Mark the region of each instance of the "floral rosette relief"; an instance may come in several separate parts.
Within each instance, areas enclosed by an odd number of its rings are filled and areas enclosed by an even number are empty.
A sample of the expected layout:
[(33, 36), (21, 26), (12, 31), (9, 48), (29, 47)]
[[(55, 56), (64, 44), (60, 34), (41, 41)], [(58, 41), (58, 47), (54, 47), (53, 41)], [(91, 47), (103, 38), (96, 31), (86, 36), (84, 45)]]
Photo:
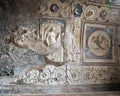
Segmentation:
[(98, 67), (100, 66), (92, 67), (93, 66), (89, 67), (86, 66), (82, 67), (70, 67), (66, 65), (65, 67), (65, 65), (63, 66), (57, 67), (53, 65), (47, 65), (43, 68), (39, 68), (37, 69), (33, 68), (32, 70), (28, 71), (21, 76), (20, 76), (19, 80), (23, 80), (24, 83), (30, 83), (36, 85), (60, 85), (58, 84), (65, 85), (70, 84), (70, 85), (87, 84), (99, 84), (104, 83), (119, 82), (120, 74), (119, 76), (120, 68), (104, 66), (105, 67)]

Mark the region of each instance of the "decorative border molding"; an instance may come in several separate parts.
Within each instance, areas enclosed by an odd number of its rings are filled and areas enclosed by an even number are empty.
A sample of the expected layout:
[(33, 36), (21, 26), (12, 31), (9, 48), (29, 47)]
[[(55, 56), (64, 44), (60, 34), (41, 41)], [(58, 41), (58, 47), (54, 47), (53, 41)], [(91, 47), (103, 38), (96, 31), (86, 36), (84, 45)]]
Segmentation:
[[(116, 27), (117, 26), (108, 24), (106, 25), (102, 23), (99, 24), (94, 22), (84, 21), (84, 26), (82, 31), (83, 31), (82, 35), (83, 34), (81, 37), (82, 39), (81, 43), (82, 41), (82, 47), (81, 51), (83, 55), (82, 56), (82, 62), (85, 63), (93, 63), (93, 64), (97, 63), (105, 65), (113, 64), (111, 65), (117, 65), (117, 56), (113, 55), (116, 53), (116, 48), (115, 44), (116, 44), (115, 38), (116, 32), (115, 33), (116, 29)], [(86, 46), (88, 46), (87, 40), (88, 41), (89, 36), (89, 32), (90, 34), (96, 31), (98, 30), (98, 31), (100, 30), (106, 33), (110, 39), (111, 43), (111, 47), (109, 48), (112, 50), (107, 53), (112, 53), (111, 56), (111, 57), (109, 60), (108, 57), (105, 56), (107, 55), (103, 56), (93, 56), (93, 58), (88, 58), (85, 56), (90, 53), (91, 55), (90, 51), (89, 53), (87, 53), (87, 50), (90, 50), (90, 48)], [(89, 28), (92, 28), (92, 31), (89, 30)], [(113, 34), (113, 36), (111, 35), (109, 34)]]
[(34, 68), (31, 70), (31, 68), (29, 68), (22, 74), (18, 80), (23, 80), (24, 83), (32, 84), (31, 83), (35, 85), (60, 85), (58, 84), (65, 85), (71, 85), (88, 84), (101, 84), (116, 83), (120, 82), (119, 77), (120, 79), (120, 73), (119, 75), (120, 69), (120, 67), (116, 67), (102, 66), (88, 66), (90, 67), (85, 66), (81, 66), (77, 67), (66, 65), (60, 67), (56, 67), (52, 65), (46, 65), (45, 67), (40, 69)]
[(42, 1), (41, 4), (41, 8), (39, 12), (42, 16), (46, 16), (54, 18), (53, 17), (63, 18), (67, 18), (71, 16), (71, 11), (72, 9), (71, 2), (67, 2), (65, 1), (61, 2), (60, 0), (51, 0), (49, 1), (45, 2), (47, 1)]

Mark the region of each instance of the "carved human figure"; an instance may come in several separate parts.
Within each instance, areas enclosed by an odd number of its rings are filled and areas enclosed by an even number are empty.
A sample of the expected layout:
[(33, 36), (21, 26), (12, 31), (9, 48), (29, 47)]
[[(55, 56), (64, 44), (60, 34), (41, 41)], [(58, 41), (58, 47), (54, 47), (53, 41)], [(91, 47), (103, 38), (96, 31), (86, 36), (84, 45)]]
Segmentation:
[(59, 29), (60, 28), (56, 29), (56, 28), (52, 26), (51, 28), (51, 26), (49, 27), (48, 28), (45, 33), (46, 35), (45, 41), (47, 46), (47, 49), (53, 50), (57, 50), (57, 51), (50, 54), (46, 55), (46, 58), (51, 61), (58, 62), (63, 62), (63, 49), (61, 45), (61, 36), (60, 38), (61, 34), (60, 36), (61, 33)]
[(49, 48), (59, 48), (60, 46), (58, 41), (60, 40), (60, 36), (59, 32), (55, 32), (55, 27), (50, 27), (46, 35), (46, 43)]
[(48, 33), (47, 31), (46, 42), (48, 46), (52, 45), (56, 43), (55, 36), (56, 38), (56, 35), (52, 27), (51, 27), (49, 31)]

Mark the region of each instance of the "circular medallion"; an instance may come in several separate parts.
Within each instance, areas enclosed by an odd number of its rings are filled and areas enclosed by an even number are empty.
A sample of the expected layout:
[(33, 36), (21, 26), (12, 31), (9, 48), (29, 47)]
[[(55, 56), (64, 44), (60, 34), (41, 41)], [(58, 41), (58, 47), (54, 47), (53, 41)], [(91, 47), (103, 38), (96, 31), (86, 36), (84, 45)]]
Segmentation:
[(49, 16), (59, 16), (59, 15), (61, 8), (61, 2), (57, 0), (53, 0), (51, 1), (52, 0), (48, 1), (48, 10), (49, 8), (48, 12)]
[(99, 56), (103, 56), (107, 54), (109, 50), (111, 45), (110, 41), (111, 41), (107, 33), (99, 30), (94, 32), (89, 36), (88, 41), (88, 46), (90, 50), (94, 55)]
[(57, 12), (59, 10), (59, 6), (57, 4), (53, 3), (50, 7), (51, 12)]
[(88, 6), (85, 10), (85, 15), (86, 19), (90, 19), (95, 20), (97, 16), (98, 12), (97, 11), (97, 7), (93, 6)]
[(99, 14), (98, 19), (100, 21), (107, 21), (107, 20), (109, 16), (108, 16), (110, 12), (109, 8), (103, 7), (102, 6), (99, 10)]
[(99, 15), (104, 21), (105, 19), (107, 15), (107, 14), (106, 10), (101, 10)]
[(119, 22), (120, 21), (119, 18), (120, 17), (119, 14), (119, 10), (115, 9), (112, 9), (110, 13), (109, 20), (109, 21), (113, 22), (117, 22), (118, 21)]

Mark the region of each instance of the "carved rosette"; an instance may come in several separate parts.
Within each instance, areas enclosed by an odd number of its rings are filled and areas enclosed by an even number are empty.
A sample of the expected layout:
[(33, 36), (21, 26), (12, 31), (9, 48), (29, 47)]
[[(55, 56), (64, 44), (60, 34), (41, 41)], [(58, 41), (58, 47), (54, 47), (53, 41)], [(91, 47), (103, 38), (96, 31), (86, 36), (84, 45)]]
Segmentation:
[(49, 2), (48, 1), (48, 5), (49, 11), (48, 11), (50, 16), (58, 16), (60, 12), (61, 8), (61, 2), (57, 0), (53, 0)]
[(39, 71), (37, 70), (32, 70), (27, 73), (23, 75), (22, 76), (21, 78), (24, 82), (29, 83), (37, 84), (38, 83)]
[(84, 10), (85, 10), (84, 13), (86, 19), (91, 20), (95, 20), (97, 18), (98, 14), (98, 10), (97, 6), (94, 6), (90, 5), (86, 7), (84, 6), (85, 7)]
[[(94, 82), (96, 82), (94, 81), (97, 80), (92, 78), (96, 75), (94, 74), (92, 74), (94, 70), (95, 69), (89, 68), (85, 68), (86, 71), (85, 72), (83, 67), (81, 70), (81, 82), (82, 82), (86, 81), (84, 82), (91, 82), (89, 81)], [(82, 80), (82, 78), (83, 78), (83, 79)], [(83, 80), (84, 80), (85, 81), (83, 81)]]
[(109, 21), (112, 22), (120, 22), (120, 18), (119, 13), (120, 15), (120, 10), (118, 9), (112, 9), (111, 8), (110, 13), (108, 17)]
[(50, 74), (49, 70), (43, 70), (40, 74), (40, 79), (44, 80), (48, 80), (50, 78)]
[(66, 80), (66, 70), (62, 68), (56, 68), (54, 72), (54, 75), (58, 84), (65, 84)]
[(98, 11), (99, 15), (98, 13), (98, 20), (101, 21), (107, 21), (109, 17), (110, 11), (111, 10), (107, 7), (101, 7)]

